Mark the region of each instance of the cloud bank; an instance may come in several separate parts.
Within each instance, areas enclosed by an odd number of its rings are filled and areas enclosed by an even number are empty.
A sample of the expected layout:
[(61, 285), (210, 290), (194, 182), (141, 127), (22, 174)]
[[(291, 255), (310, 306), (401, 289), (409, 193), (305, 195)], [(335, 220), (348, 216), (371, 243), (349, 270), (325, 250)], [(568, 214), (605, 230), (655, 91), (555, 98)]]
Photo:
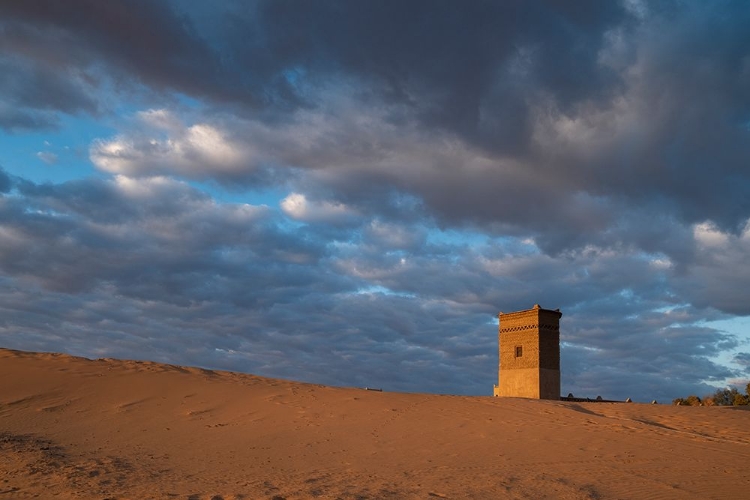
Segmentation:
[[(749, 377), (745, 361), (749, 336), (711, 326), (713, 321), (750, 316), (745, 265), (750, 253), (750, 34), (750, 8), (738, 1), (691, 5), (673, 2), (472, 2), (324, 2), (259, 1), (244, 5), (170, 2), (39, 2), (4, 2), (0, 7), (0, 41), (7, 49), (0, 58), (0, 128), (8, 138), (67, 133), (67, 117), (109, 126), (112, 132), (75, 144), (96, 173), (63, 183), (33, 182), (18, 168), (0, 174), (0, 270), (5, 284), (3, 338), (11, 346), (136, 357), (229, 368), (327, 383), (475, 394), (488, 393), (497, 369), (495, 313), (538, 304), (563, 310), (563, 391), (663, 400)], [(58, 157), (37, 145), (32, 162), (54, 164)]]

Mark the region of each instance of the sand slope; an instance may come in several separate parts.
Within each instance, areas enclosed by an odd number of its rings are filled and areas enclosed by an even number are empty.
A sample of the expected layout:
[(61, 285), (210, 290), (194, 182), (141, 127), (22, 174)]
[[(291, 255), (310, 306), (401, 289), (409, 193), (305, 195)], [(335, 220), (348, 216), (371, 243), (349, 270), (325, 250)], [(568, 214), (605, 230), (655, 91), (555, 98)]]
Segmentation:
[(695, 408), (660, 405), (578, 403), (377, 392), (282, 381), (241, 374), (130, 361), (81, 359), (65, 355), (29, 353), (0, 349), (0, 498), (98, 498), (264, 499), (327, 498), (357, 499), (402, 498), (640, 498), (750, 498), (750, 412), (731, 408)]

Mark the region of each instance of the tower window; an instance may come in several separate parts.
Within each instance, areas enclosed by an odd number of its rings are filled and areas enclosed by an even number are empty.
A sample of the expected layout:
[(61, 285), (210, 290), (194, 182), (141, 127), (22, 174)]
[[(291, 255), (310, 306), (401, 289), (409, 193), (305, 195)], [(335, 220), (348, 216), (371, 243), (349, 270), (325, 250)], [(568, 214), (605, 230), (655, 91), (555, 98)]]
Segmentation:
[(523, 351), (523, 350), (522, 346), (516, 346), (515, 349), (515, 357), (518, 358), (522, 357)]

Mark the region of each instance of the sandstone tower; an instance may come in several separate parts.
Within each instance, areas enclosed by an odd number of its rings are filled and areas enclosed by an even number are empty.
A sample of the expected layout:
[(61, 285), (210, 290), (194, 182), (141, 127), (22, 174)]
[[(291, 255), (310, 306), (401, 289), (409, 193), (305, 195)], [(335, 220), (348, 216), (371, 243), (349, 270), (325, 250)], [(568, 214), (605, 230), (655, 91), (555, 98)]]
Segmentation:
[(520, 397), (540, 399), (560, 399), (560, 365), (559, 320), (562, 315), (561, 311), (543, 309), (537, 304), (531, 309), (508, 313), (499, 313), (499, 382), (494, 388), (494, 396)]

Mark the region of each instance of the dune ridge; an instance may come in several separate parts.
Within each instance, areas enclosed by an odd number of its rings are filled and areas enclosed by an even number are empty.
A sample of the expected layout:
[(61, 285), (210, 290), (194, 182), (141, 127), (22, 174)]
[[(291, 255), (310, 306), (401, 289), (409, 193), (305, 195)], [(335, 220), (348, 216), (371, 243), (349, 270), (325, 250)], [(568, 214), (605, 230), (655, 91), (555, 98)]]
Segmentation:
[(277, 380), (252, 375), (155, 363), (110, 359), (91, 360), (62, 354), (34, 353), (0, 349), (0, 498), (175, 498), (197, 500), (331, 498), (351, 499), (410, 498), (511, 498), (590, 499), (617, 498), (749, 498), (750, 412), (734, 408), (541, 401), (523, 399), (378, 392)]

